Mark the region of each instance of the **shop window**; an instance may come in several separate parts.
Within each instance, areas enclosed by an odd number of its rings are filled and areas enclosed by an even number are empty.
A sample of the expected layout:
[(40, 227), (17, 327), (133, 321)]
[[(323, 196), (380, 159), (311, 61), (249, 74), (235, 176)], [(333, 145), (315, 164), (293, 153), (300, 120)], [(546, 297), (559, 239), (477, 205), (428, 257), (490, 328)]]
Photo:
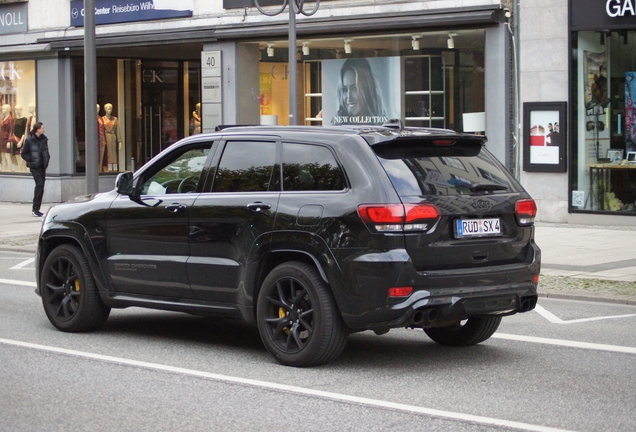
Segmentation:
[[(454, 48), (449, 48), (447, 32), (410, 33), (386, 35), (366, 35), (348, 39), (348, 46), (343, 46), (344, 38), (300, 40), (298, 54), (299, 112), (302, 119), (301, 124), (320, 126), (351, 124), (381, 124), (390, 119), (401, 119), (406, 126), (443, 127), (462, 131), (461, 113), (485, 111), (484, 70), (485, 31), (478, 30), (459, 30), (455, 37)], [(266, 124), (287, 124), (289, 111), (289, 82), (288, 51), (284, 41), (259, 42), (260, 56), (260, 121)], [(355, 82), (356, 88), (349, 87)]]
[[(186, 136), (201, 133), (200, 78), (200, 63), (184, 61), (146, 61), (130, 59), (97, 58), (97, 103), (96, 120), (98, 124), (98, 170), (102, 173), (114, 173), (140, 167), (173, 143)], [(84, 81), (76, 78), (75, 82), (76, 172), (85, 172), (85, 148)], [(82, 59), (75, 59), (75, 77), (84, 76), (84, 65)]]
[(36, 107), (36, 71), (34, 60), (17, 60), (15, 61), (0, 61), (0, 70), (2, 74), (0, 78), (0, 107), (1, 111), (0, 144), (1, 165), (0, 172), (28, 172), (25, 162), (20, 158), (20, 150), (31, 128), (35, 123), (37, 118)]
[(571, 199), (573, 211), (589, 211), (636, 215), (636, 163), (630, 161), (628, 155), (636, 150), (636, 54), (633, 48), (636, 41), (633, 33), (621, 32), (604, 33), (592, 32), (578, 32), (575, 37), (576, 61), (574, 71), (576, 78), (576, 89), (573, 93), (573, 126), (572, 165), (573, 169)]

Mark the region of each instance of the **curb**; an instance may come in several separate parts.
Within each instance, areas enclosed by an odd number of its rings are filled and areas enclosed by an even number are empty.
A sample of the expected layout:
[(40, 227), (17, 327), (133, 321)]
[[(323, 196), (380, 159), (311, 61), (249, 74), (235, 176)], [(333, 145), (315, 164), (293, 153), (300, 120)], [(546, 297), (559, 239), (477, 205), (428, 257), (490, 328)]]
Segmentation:
[(580, 301), (593, 302), (606, 303), (636, 306), (636, 299), (632, 300), (628, 299), (619, 299), (604, 297), (585, 296), (573, 294), (544, 293), (539, 293), (538, 296), (541, 297), (555, 299), (573, 300)]

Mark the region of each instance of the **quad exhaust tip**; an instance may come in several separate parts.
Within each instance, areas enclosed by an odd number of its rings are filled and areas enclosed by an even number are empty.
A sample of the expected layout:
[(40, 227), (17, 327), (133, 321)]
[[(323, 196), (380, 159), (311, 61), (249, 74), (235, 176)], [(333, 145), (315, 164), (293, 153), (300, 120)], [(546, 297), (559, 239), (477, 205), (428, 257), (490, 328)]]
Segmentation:
[(439, 313), (438, 309), (434, 308), (424, 309), (418, 310), (413, 316), (412, 320), (414, 324), (421, 325), (427, 323), (431, 323), (435, 321), (439, 317)]

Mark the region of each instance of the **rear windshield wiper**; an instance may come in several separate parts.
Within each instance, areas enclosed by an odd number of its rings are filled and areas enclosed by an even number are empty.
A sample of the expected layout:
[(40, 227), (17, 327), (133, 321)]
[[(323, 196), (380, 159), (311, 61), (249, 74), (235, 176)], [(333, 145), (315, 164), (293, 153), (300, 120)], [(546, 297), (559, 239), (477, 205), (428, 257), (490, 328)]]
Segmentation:
[(508, 187), (506, 186), (501, 185), (492, 183), (474, 183), (468, 188), (472, 192), (489, 192), (503, 190), (508, 190)]

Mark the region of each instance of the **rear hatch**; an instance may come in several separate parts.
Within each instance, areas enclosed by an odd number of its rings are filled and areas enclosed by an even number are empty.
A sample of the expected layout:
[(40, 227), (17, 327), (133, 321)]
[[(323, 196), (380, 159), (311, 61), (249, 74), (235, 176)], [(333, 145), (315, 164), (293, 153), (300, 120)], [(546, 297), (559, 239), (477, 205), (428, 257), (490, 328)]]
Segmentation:
[[(535, 204), (521, 186), (484, 146), (485, 137), (449, 134), (448, 136), (437, 135), (425, 136), (410, 135), (372, 145), (374, 151), (388, 175), (404, 206), (406, 218), (403, 228), (407, 250), (417, 270), (422, 271), (475, 268), (520, 263), (528, 258), (528, 252), (533, 235), (532, 226), (536, 212)], [(422, 214), (426, 214), (426, 223), (418, 223), (417, 218)], [(409, 209), (413, 209), (413, 220), (409, 221)], [(429, 209), (438, 214), (430, 215)]]

